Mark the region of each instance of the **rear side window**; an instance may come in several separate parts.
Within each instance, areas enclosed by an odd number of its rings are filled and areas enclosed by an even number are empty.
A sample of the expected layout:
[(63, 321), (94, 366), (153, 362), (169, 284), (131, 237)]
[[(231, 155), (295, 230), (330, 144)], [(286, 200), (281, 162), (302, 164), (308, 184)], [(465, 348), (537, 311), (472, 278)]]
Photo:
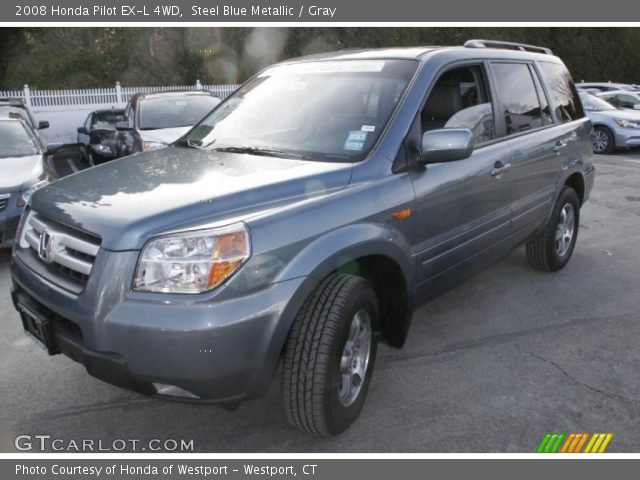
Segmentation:
[(555, 111), (558, 122), (562, 123), (571, 121), (584, 117), (584, 112), (575, 87), (568, 71), (563, 65), (554, 63), (544, 62), (540, 62), (543, 77), (555, 106)]
[(500, 113), (503, 117), (506, 129), (506, 135), (512, 135), (544, 126), (543, 111), (530, 68), (527, 64), (507, 63), (496, 63), (492, 65), (496, 81), (496, 87), (500, 108)]

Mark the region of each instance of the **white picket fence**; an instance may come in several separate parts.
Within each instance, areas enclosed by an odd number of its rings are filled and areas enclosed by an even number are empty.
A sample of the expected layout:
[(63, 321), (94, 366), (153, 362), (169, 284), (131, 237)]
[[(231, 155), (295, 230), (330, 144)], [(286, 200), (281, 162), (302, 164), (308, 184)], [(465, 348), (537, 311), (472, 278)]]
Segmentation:
[(0, 91), (0, 97), (9, 97), (23, 99), (37, 121), (48, 120), (51, 126), (47, 129), (39, 132), (49, 144), (76, 143), (76, 129), (83, 124), (88, 114), (92, 111), (100, 109), (108, 109), (123, 108), (134, 94), (140, 92), (148, 93), (153, 92), (206, 90), (223, 99), (237, 89), (239, 85), (204, 85), (198, 80), (195, 85), (170, 86), (152, 87), (147, 86), (137, 87), (124, 87), (118, 82), (111, 88), (85, 89), (50, 90), (31, 90), (27, 84), (22, 90), (6, 91)]

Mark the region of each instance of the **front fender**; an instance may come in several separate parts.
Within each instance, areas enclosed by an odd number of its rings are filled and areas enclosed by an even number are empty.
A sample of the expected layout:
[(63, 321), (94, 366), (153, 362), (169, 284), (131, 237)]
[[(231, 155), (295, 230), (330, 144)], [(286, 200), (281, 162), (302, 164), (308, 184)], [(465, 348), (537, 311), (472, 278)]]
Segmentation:
[[(411, 258), (411, 250), (405, 238), (396, 230), (383, 224), (367, 223), (360, 223), (346, 226), (329, 232), (315, 239), (299, 252), (280, 273), (275, 283), (283, 283), (294, 278), (298, 286), (289, 299), (281, 314), (280, 319), (271, 337), (265, 356), (265, 372), (271, 372), (275, 370), (296, 315), (321, 280), (330, 274), (356, 259), (374, 255), (387, 257), (395, 262), (403, 272), (409, 293), (414, 291), (415, 271)], [(271, 376), (266, 374), (257, 387), (257, 392), (265, 388)]]
[(331, 231), (315, 239), (299, 252), (280, 273), (280, 280), (284, 280), (304, 276), (309, 276), (319, 281), (334, 271), (358, 258), (375, 255), (387, 257), (397, 263), (402, 270), (407, 283), (408, 290), (412, 293), (415, 282), (415, 270), (412, 260), (411, 247), (403, 235), (397, 230), (388, 225), (375, 223), (359, 223), (342, 227)]

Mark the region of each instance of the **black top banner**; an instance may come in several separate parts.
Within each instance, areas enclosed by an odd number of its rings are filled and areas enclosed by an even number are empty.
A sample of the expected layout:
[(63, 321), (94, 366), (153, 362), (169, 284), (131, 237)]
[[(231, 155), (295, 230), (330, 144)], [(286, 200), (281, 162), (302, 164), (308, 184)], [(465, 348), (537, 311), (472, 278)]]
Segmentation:
[(366, 2), (355, 0), (227, 0), (220, 1), (202, 0), (104, 0), (100, 1), (76, 0), (16, 0), (0, 3), (0, 21), (32, 23), (37, 22), (139, 22), (212, 23), (289, 22), (293, 23), (380, 22), (492, 22), (631, 22), (640, 19), (640, 5), (619, 0), (608, 0), (606, 9), (601, 9), (602, 3), (591, 0), (585, 0), (578, 3), (566, 0), (544, 0), (530, 1), (496, 0), (443, 2), (435, 1), (397, 0), (392, 1), (372, 0)]

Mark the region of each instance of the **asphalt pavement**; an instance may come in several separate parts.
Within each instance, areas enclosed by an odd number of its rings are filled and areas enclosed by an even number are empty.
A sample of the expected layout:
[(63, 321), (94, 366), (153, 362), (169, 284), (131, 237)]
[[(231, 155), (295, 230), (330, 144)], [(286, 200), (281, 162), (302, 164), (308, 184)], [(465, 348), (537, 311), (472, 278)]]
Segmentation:
[(15, 436), (45, 434), (67, 442), (91, 439), (112, 446), (115, 439), (139, 439), (144, 446), (149, 439), (193, 440), (194, 451), (204, 452), (533, 452), (546, 432), (613, 432), (607, 452), (640, 452), (640, 158), (638, 151), (596, 157), (596, 184), (590, 201), (583, 207), (579, 237), (571, 262), (563, 271), (555, 274), (539, 273), (528, 266), (523, 247), (516, 250), (503, 261), (416, 310), (407, 344), (400, 350), (381, 346), (367, 401), (359, 420), (345, 433), (333, 439), (317, 439), (290, 428), (283, 412), (278, 375), (266, 397), (245, 403), (232, 413), (215, 406), (176, 403), (145, 397), (108, 385), (87, 375), (83, 367), (60, 355), (50, 358), (25, 335), (9, 298), (9, 252), (0, 251), (0, 451), (13, 451)]

